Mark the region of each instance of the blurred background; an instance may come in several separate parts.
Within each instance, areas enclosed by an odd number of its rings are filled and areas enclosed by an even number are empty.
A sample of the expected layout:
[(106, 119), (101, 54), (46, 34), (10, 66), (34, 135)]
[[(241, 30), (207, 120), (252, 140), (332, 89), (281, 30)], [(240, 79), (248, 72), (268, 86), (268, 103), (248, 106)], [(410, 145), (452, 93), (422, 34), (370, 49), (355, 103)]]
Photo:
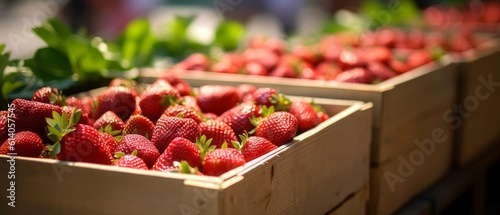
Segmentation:
[[(140, 17), (147, 17), (151, 22), (154, 30), (169, 20), (175, 15), (196, 15), (190, 34), (201, 41), (210, 41), (211, 38), (206, 38), (207, 32), (212, 31), (221, 19), (228, 19), (240, 21), (245, 24), (248, 35), (257, 34), (272, 36), (279, 36), (285, 34), (304, 34), (317, 31), (325, 20), (337, 11), (343, 9), (354, 11), (358, 9), (360, 1), (300, 0), (217, 0), (210, 1), (200, 0), (112, 0), (105, 1), (93, 0), (42, 0), (38, 1), (28, 0), (0, 0), (0, 43), (7, 43), (7, 50), (11, 50), (11, 57), (15, 59), (29, 57), (38, 48), (45, 44), (31, 32), (31, 28), (42, 24), (45, 19), (52, 17), (58, 17), (64, 20), (71, 28), (75, 32), (82, 27), (85, 27), (89, 35), (112, 39), (118, 35), (131, 20)], [(438, 2), (438, 0), (421, 0), (415, 2), (421, 9)], [(385, 1), (389, 4), (395, 4), (399, 1)]]

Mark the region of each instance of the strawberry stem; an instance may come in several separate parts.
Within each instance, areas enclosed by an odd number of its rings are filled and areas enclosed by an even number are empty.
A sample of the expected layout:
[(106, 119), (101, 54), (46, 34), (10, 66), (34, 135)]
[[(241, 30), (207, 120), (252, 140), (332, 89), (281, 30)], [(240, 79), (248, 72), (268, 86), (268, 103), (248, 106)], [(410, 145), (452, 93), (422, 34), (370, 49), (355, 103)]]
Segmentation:
[(55, 159), (57, 155), (60, 151), (60, 142), (64, 136), (74, 131), (75, 130), (74, 125), (77, 124), (81, 116), (82, 112), (74, 107), (68, 120), (68, 114), (64, 111), (62, 111), (62, 115), (55, 111), (52, 112), (52, 118), (46, 118), (48, 134), (47, 137), (55, 143), (45, 148), (40, 157), (45, 157)]

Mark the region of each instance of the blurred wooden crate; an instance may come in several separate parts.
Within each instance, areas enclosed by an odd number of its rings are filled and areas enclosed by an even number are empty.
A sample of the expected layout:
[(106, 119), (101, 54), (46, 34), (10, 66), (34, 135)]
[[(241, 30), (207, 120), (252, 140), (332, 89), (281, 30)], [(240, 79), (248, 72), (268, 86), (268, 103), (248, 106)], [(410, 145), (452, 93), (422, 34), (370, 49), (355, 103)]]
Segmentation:
[[(217, 214), (323, 214), (340, 204), (345, 198), (368, 185), (369, 149), (371, 134), (371, 104), (353, 101), (321, 99), (315, 99), (332, 117), (316, 127), (295, 137), (293, 141), (257, 159), (217, 177), (190, 175), (131, 169), (77, 162), (66, 162), (47, 159), (16, 157), (13, 167), (8, 162), (10, 156), (0, 155), (0, 172), (6, 173), (15, 168), (15, 208), (8, 206), (9, 199), (3, 197), (0, 201), (0, 211), (4, 214), (33, 214), (37, 213), (58, 214), (184, 214), (188, 213)], [(0, 186), (4, 191), (10, 188), (11, 180), (6, 177), (0, 177)]]
[(457, 129), (457, 151), (455, 161), (459, 168), (469, 164), (496, 144), (500, 136), (500, 114), (499, 110), (500, 106), (500, 85), (500, 43), (499, 39), (492, 39), (476, 49), (467, 53), (464, 58), (458, 58), (454, 61), (457, 66), (459, 74), (458, 95), (456, 105), (454, 108), (455, 115), (448, 115), (447, 119), (453, 127)]
[[(258, 87), (273, 87), (286, 94), (308, 96), (366, 101), (374, 103), (373, 126), (373, 142), (371, 148), (370, 200), (368, 206), (368, 214), (391, 214), (415, 196), (436, 182), (449, 171), (452, 159), (452, 145), (454, 134), (450, 123), (446, 122), (443, 116), (453, 105), (456, 100), (457, 72), (455, 64), (445, 60), (428, 64), (401, 75), (375, 85), (355, 84), (310, 80), (212, 73), (196, 71), (183, 72), (178, 75), (193, 86), (199, 86), (209, 84), (236, 85), (243, 84), (252, 84)], [(390, 190), (388, 183), (380, 183), (380, 179), (385, 172), (398, 173), (399, 156), (407, 157), (411, 152), (421, 150), (417, 143), (422, 144), (423, 141), (435, 146), (436, 150), (426, 157), (426, 161), (418, 167), (418, 171), (404, 179), (405, 183), (398, 184), (396, 193), (388, 193), (383, 190)], [(158, 73), (153, 70), (145, 70), (141, 72), (146, 82), (152, 82), (158, 77)], [(439, 144), (432, 140), (434, 129), (441, 131), (446, 138)], [(393, 202), (385, 201), (393, 198)]]

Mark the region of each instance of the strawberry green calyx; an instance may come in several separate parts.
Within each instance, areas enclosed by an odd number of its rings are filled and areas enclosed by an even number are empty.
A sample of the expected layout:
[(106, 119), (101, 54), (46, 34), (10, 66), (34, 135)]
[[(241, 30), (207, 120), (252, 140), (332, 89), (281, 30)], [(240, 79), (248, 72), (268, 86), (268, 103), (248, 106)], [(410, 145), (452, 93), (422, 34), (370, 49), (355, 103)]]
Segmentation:
[[(118, 130), (113, 130), (111, 124), (109, 124), (104, 127), (100, 127), (98, 131), (101, 133), (105, 133), (109, 134), (114, 137), (116, 141), (120, 142), (125, 134), (126, 136), (126, 132)], [(137, 131), (136, 129), (135, 131)]]
[(263, 118), (267, 117), (273, 113), (275, 112), (274, 106), (268, 107), (264, 105), (263, 105), (261, 106), (260, 107), (261, 117), (255, 117), (255, 115), (251, 115), (253, 116), (249, 119), (251, 123), (254, 127), (255, 128), (248, 132), (250, 134), (254, 134), (257, 126), (259, 125)]
[(239, 137), (241, 141), (241, 142), (236, 141), (232, 141), (232, 145), (235, 146), (233, 147), (239, 151), (241, 151), (245, 145), (249, 136), (247, 132), (243, 133), (245, 134), (239, 135)]
[(205, 135), (200, 136), (202, 137), (196, 139), (196, 146), (199, 148), (200, 152), (200, 156), (203, 163), (206, 155), (207, 154), (212, 151), (215, 150), (216, 146), (215, 145), (211, 145), (212, 139), (213, 138), (211, 138), (207, 140)]
[(179, 98), (175, 95), (164, 95), (161, 100), (160, 103), (162, 108), (162, 112), (164, 112), (166, 108), (167, 108), (171, 105), (177, 104), (177, 99)]
[[(112, 163), (113, 164), (114, 164), (121, 158), (126, 155), (124, 152), (115, 152), (114, 154), (114, 158), (115, 158)], [(137, 152), (138, 154), (137, 150), (135, 150), (129, 155), (136, 156), (137, 156)]]
[(47, 94), (51, 104), (59, 106), (65, 106), (67, 105), (65, 96), (62, 93), (62, 92), (57, 89), (55, 89), (55, 92)]
[(274, 107), (277, 111), (287, 111), (289, 108), (291, 104), (291, 101), (285, 95), (278, 92), (277, 93), (271, 96), (270, 100)]
[(199, 171), (197, 167), (191, 167), (187, 161), (183, 160), (181, 162), (175, 161), (174, 161), (173, 165), (178, 168), (169, 172), (180, 173), (189, 174), (193, 175), (197, 175)]
[(68, 115), (63, 111), (61, 115), (55, 111), (52, 112), (52, 118), (46, 118), (48, 134), (49, 139), (55, 143), (48, 147), (43, 151), (41, 156), (44, 157), (51, 158), (55, 159), (57, 155), (60, 151), (60, 142), (63, 137), (68, 134), (75, 130), (74, 126), (79, 122), (82, 112), (74, 107), (68, 120)]
[(325, 112), (323, 108), (319, 105), (314, 102), (314, 101), (313, 99), (310, 103), (313, 108), (314, 108), (316, 112)]

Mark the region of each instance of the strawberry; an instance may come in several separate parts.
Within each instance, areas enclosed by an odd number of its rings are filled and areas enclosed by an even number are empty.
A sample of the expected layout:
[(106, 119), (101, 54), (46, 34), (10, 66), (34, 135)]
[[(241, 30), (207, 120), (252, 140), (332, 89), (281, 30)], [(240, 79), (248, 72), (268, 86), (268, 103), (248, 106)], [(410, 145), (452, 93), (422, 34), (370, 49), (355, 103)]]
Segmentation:
[(396, 76), (397, 74), (396, 72), (392, 71), (389, 67), (382, 63), (377, 61), (372, 61), (367, 64), (367, 68), (375, 77), (375, 79), (378, 79), (382, 81), (389, 79)]
[(321, 121), (318, 117), (317, 112), (312, 104), (310, 103), (300, 101), (298, 102), (294, 102), (290, 105), (289, 112), (297, 118), (298, 122), (298, 133), (301, 133), (306, 131), (316, 126), (321, 123)]
[(146, 117), (142, 115), (132, 115), (127, 121), (125, 124), (123, 131), (127, 134), (138, 134), (144, 136), (149, 140), (152, 136), (154, 128), (154, 124)]
[(9, 121), (8, 123), (9, 115), (9, 111), (5, 110), (1, 110), (0, 113), (0, 143), (2, 143), (6, 140), (7, 140), (9, 134), (8, 129)]
[(54, 111), (60, 114), (62, 113), (61, 107), (55, 105), (21, 99), (18, 98), (13, 100), (11, 104), (13, 109), (13, 116), (12, 118), (15, 123), (16, 132), (27, 131), (31, 131), (38, 134), (44, 141), (44, 142), (48, 142), (46, 128), (47, 124), (45, 118), (52, 116), (52, 112)]
[(113, 162), (112, 166), (122, 167), (129, 168), (138, 169), (142, 169), (147, 170), (148, 168), (145, 163), (141, 158), (136, 156), (137, 151), (135, 151), (130, 154), (121, 153), (119, 152), (115, 153), (115, 158), (117, 159)]
[[(14, 153), (18, 156), (35, 157), (39, 157), (42, 153), (45, 147), (42, 140), (39, 135), (33, 132), (29, 131), (23, 131), (15, 134), (14, 138), (6, 140), (0, 147), (0, 154)], [(12, 140), (13, 145), (10, 145)]]
[(319, 111), (318, 113), (317, 111), (317, 116), (320, 120), (320, 122), (323, 122), (329, 119), (330, 117), (325, 112)]
[(174, 88), (167, 82), (160, 79), (156, 82), (152, 84), (150, 88), (146, 89), (141, 95), (139, 105), (141, 109), (143, 115), (150, 119), (152, 122), (156, 122), (162, 114), (166, 108), (177, 100), (180, 96), (178, 91)]
[(179, 92), (180, 96), (185, 96), (190, 95), (191, 91), (191, 87), (190, 86), (187, 82), (182, 79), (179, 78), (175, 73), (171, 72), (166, 72), (159, 78), (166, 81), (172, 86)]
[(125, 87), (119, 86), (112, 86), (114, 87), (107, 88), (102, 94), (98, 96), (97, 101), (97, 108), (95, 117), (98, 118), (102, 115), (108, 111), (112, 111), (124, 121), (128, 119), (130, 115), (135, 111), (136, 98), (135, 93), (130, 89)]
[(97, 129), (105, 128), (105, 127), (109, 125), (111, 126), (111, 130), (116, 131), (122, 132), (126, 124), (122, 121), (122, 119), (117, 116), (113, 111), (108, 111), (106, 112), (94, 122), (93, 127)]
[(272, 88), (259, 88), (252, 94), (253, 100), (254, 101), (256, 105), (262, 105), (268, 107), (274, 106), (275, 110), (287, 110), (290, 104), (291, 103), (289, 99), (285, 96), (277, 91), (276, 89)]
[(192, 54), (186, 58), (181, 62), (175, 66), (175, 69), (182, 70), (196, 70), (205, 71), (208, 69), (209, 63), (209, 59), (206, 55), (199, 53), (196, 53)]
[[(81, 109), (83, 113), (87, 113), (88, 117), (92, 120), (96, 119), (97, 103), (98, 102), (91, 97), (89, 96), (85, 96), (87, 97), (83, 97), (81, 100), (83, 106)], [(69, 106), (71, 106), (70, 104)]]
[(120, 78), (115, 78), (108, 84), (108, 88), (119, 86), (125, 87), (131, 90), (134, 92), (134, 96), (138, 96), (138, 91), (137, 93), (138, 86), (136, 81), (135, 80)]
[(189, 163), (187, 161), (183, 160), (181, 162), (175, 161), (173, 162), (173, 166), (168, 167), (161, 171), (175, 173), (181, 173), (193, 175), (205, 175), (197, 169), (199, 168), (197, 167), (191, 167)]
[(193, 109), (198, 112), (201, 112), (201, 108), (199, 107), (197, 103), (197, 99), (195, 97), (191, 96), (184, 96), (179, 99), (178, 104), (179, 104), (188, 108)]
[(285, 53), (286, 48), (286, 44), (282, 39), (278, 38), (270, 37), (272, 38), (266, 38), (258, 36), (254, 36), (248, 40), (247, 48), (252, 49), (265, 49), (269, 50), (273, 52), (277, 55), (281, 55)]
[(212, 144), (216, 146), (218, 148), (220, 148), (224, 142), (229, 143), (230, 143), (237, 140), (234, 132), (230, 126), (225, 123), (221, 121), (208, 120), (199, 124), (201, 134), (206, 136), (207, 138), (212, 139)]
[(199, 140), (198, 138), (196, 144), (192, 141), (182, 137), (177, 137), (173, 139), (166, 149), (160, 156), (155, 163), (152, 168), (152, 170), (163, 171), (167, 171), (171, 170), (174, 165), (174, 162), (184, 160), (188, 162), (190, 166), (201, 168), (202, 166), (202, 158), (208, 149), (214, 150), (215, 146), (210, 147), (211, 140), (206, 140), (206, 137), (202, 136)]
[(156, 124), (151, 140), (159, 151), (161, 154), (165, 149), (175, 137), (183, 137), (193, 142), (200, 136), (199, 126), (193, 119), (187, 118), (173, 117), (162, 115)]
[(341, 51), (342, 53), (343, 48), (339, 41), (334, 36), (330, 36), (322, 39), (320, 43), (320, 51), (322, 56), (325, 61), (332, 62), (338, 62), (340, 57)]
[(249, 62), (246, 64), (245, 65), (243, 69), (245, 71), (243, 72), (244, 74), (260, 76), (264, 76), (268, 75), (268, 70), (262, 65), (258, 63), (254, 62)]
[(84, 113), (89, 113), (92, 111), (88, 111), (87, 112), (86, 107), (80, 99), (75, 97), (70, 97), (65, 99), (67, 106), (73, 107), (77, 107), (79, 109)]
[(202, 113), (203, 117), (202, 115), (203, 121), (212, 120), (216, 120), (218, 117), (216, 114), (212, 113)]
[(405, 63), (400, 60), (394, 58), (389, 61), (388, 64), (391, 69), (399, 74), (402, 74), (407, 72), (412, 69)]
[(408, 56), (407, 61), (407, 65), (411, 68), (415, 68), (424, 65), (433, 61), (432, 57), (432, 53), (429, 50), (425, 49), (422, 49), (411, 52)]
[(49, 104), (53, 104), (58, 106), (62, 106), (66, 105), (65, 98), (65, 96), (56, 88), (46, 87), (42, 87), (35, 92), (32, 98), (32, 101), (35, 101)]
[(280, 146), (292, 140), (295, 136), (297, 132), (298, 128), (298, 121), (296, 117), (291, 113), (282, 111), (274, 112), (274, 110), (271, 106), (271, 109), (263, 108), (263, 119), (258, 119), (254, 120), (254, 124), (256, 125), (255, 136), (262, 137), (270, 141), (277, 146)]
[(341, 73), (341, 71), (336, 64), (329, 62), (322, 62), (320, 63), (319, 63), (315, 70), (314, 78), (320, 80), (333, 80), (337, 75)]
[(339, 56), (338, 64), (339, 66), (342, 70), (346, 70), (358, 67), (362, 67), (366, 65), (366, 60), (363, 55), (361, 55), (358, 53), (352, 50), (345, 49), (343, 50), (342, 50)]
[(239, 103), (249, 101), (252, 99), (252, 94), (256, 89), (254, 85), (250, 84), (241, 84), (236, 87), (237, 92), (239, 97)]
[(47, 118), (47, 129), (49, 133), (48, 137), (55, 143), (46, 149), (42, 155), (44, 157), (56, 158), (60, 160), (69, 161), (77, 161), (110, 165), (113, 159), (112, 153), (109, 146), (101, 139), (102, 137), (98, 130), (89, 125), (77, 124), (81, 114), (81, 111), (73, 111), (69, 117), (65, 112), (59, 114), (54, 111), (52, 118)]
[(203, 171), (206, 175), (215, 176), (219, 176), (228, 171), (243, 165), (245, 164), (245, 157), (237, 149), (231, 148), (220, 148), (212, 151), (206, 154), (203, 164)]
[(114, 152), (122, 152), (126, 154), (130, 154), (134, 151), (137, 151), (137, 157), (141, 158), (146, 164), (150, 169), (161, 154), (160, 153), (153, 143), (143, 136), (136, 134), (126, 134), (118, 144)]
[(259, 117), (261, 116), (259, 106), (255, 105), (251, 103), (243, 103), (225, 112), (216, 119), (225, 123), (231, 127), (236, 135), (242, 135), (245, 131), (249, 131), (255, 128), (255, 127), (250, 120), (252, 116)]
[(268, 140), (264, 138), (256, 136), (248, 137), (248, 133), (244, 133), (246, 134), (240, 136), (241, 142), (241, 143), (234, 142), (236, 149), (240, 150), (244, 157), (246, 162), (248, 162), (265, 154), (277, 148), (278, 147)]
[(193, 109), (185, 106), (179, 105), (171, 105), (164, 111), (163, 115), (169, 116), (171, 117), (175, 117), (180, 115), (184, 118), (190, 118), (194, 120), (197, 124), (201, 123), (201, 119), (200, 114)]
[(343, 72), (336, 76), (335, 81), (351, 83), (358, 83), (371, 84), (374, 79), (374, 78), (373, 74), (366, 70), (366, 69), (358, 67), (359, 68), (354, 68)]
[(316, 65), (321, 60), (321, 56), (317, 49), (316, 51), (315, 48), (315, 47), (303, 45), (298, 45), (293, 49), (292, 54), (305, 62), (306, 62), (312, 65)]
[(238, 73), (239, 68), (244, 64), (243, 60), (239, 53), (224, 53), (220, 58), (220, 59), (211, 66), (211, 70), (212, 72), (223, 73), (227, 73), (234, 74)]
[(101, 136), (101, 139), (105, 146), (108, 148), (110, 152), (114, 152), (118, 144), (117, 138), (118, 139), (122, 138), (120, 137), (122, 136), (116, 136), (116, 137), (111, 134), (106, 132), (100, 132)]
[(389, 61), (392, 57), (392, 53), (390, 49), (386, 47), (378, 46), (374, 46), (376, 47), (368, 47), (360, 49), (356, 49), (358, 50), (356, 51), (358, 55), (363, 55), (364, 57), (367, 62), (377, 61), (382, 62), (384, 63)]
[(203, 112), (210, 112), (219, 115), (235, 106), (239, 101), (239, 97), (235, 87), (230, 86), (210, 85), (204, 85), (199, 88), (196, 97), (198, 106), (200, 107)]
[(279, 61), (279, 56), (272, 51), (267, 49), (259, 48), (261, 49), (248, 49), (243, 52), (243, 58), (246, 63), (248, 63), (253, 62), (261, 65), (268, 71), (270, 71), (274, 69), (277, 65)]

